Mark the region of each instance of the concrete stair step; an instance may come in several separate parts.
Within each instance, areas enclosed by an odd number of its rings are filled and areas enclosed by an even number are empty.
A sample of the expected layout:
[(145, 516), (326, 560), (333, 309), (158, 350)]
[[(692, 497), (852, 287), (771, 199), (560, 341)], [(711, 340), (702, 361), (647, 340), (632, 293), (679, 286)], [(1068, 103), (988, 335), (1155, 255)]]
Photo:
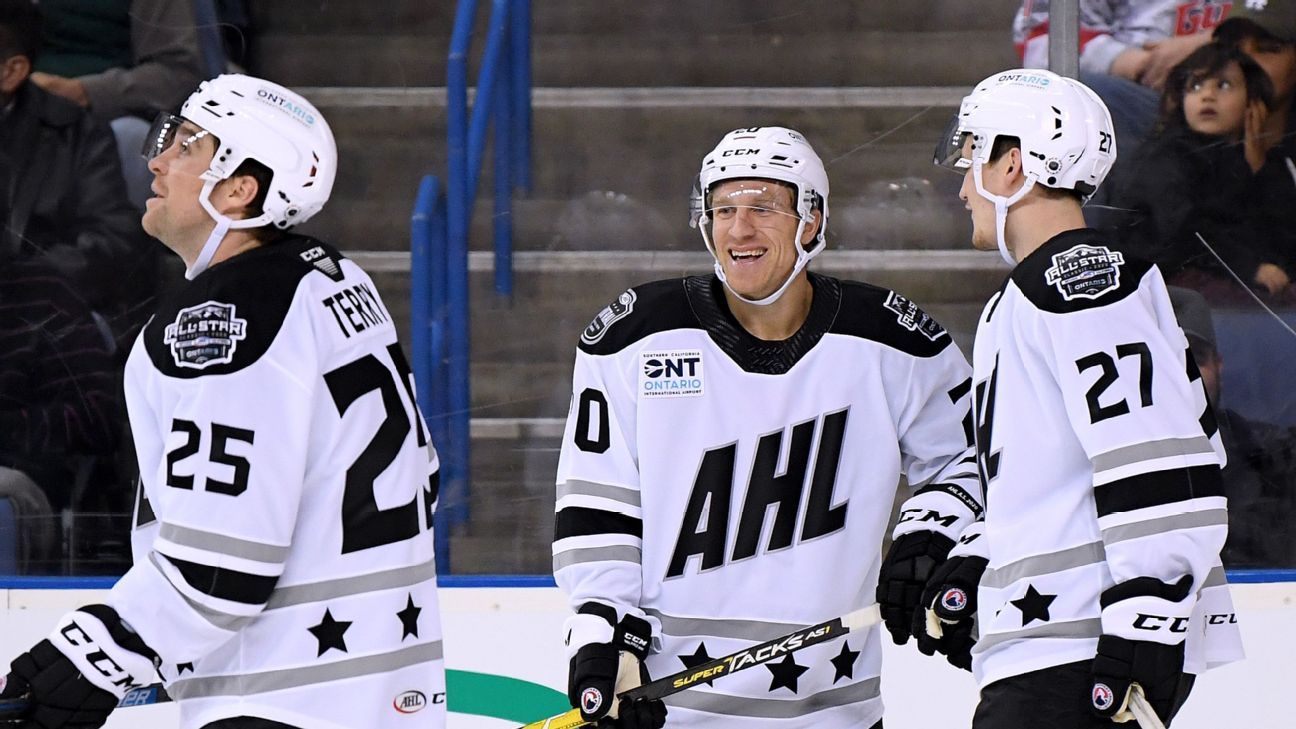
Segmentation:
[[(904, 4), (805, 0), (792, 6), (783, 0), (725, 0), (702, 3), (644, 2), (640, 0), (565, 0), (561, 2), (532, 2), (533, 33), (629, 34), (638, 29), (683, 33), (705, 28), (717, 30), (814, 34), (829, 28), (848, 30), (933, 30), (951, 27), (1000, 31), (1011, 26), (1011, 15), (1020, 5), (1014, 0), (985, 0), (973, 4), (962, 0), (914, 0)], [(272, 3), (253, 3), (250, 7), (257, 29), (263, 33), (330, 34), (341, 32), (448, 34), (454, 21), (456, 2), (428, 3), (424, 0), (386, 0), (380, 4), (321, 0), (276, 0)], [(481, 21), (488, 17), (491, 2), (478, 2), (478, 14)]]
[[(536, 92), (546, 101), (534, 111), (533, 192), (514, 201), (512, 220), (519, 250), (689, 247), (696, 236), (686, 225), (687, 193), (701, 157), (727, 130), (756, 122), (792, 125), (808, 135), (824, 159), (832, 180), (830, 236), (845, 246), (865, 248), (933, 248), (962, 246), (967, 237), (967, 219), (956, 197), (959, 180), (930, 166), (930, 150), (952, 113), (958, 90), (806, 89), (806, 106), (795, 106), (796, 89), (771, 90), (763, 107), (759, 89), (742, 88), (717, 91), (721, 109), (712, 108), (697, 90), (673, 92), (571, 93)], [(335, 88), (316, 90), (339, 141), (340, 169), (331, 204), (311, 228), (358, 249), (403, 250), (409, 246), (409, 219), (418, 182), (425, 173), (445, 176), (445, 111), (434, 90), (399, 95), (363, 92), (383, 107), (356, 106)], [(475, 248), (489, 248), (493, 213), (490, 164), (482, 171), (471, 237)]]
[[(538, 35), (533, 38), (533, 84), (540, 86), (676, 86), (971, 85), (992, 72), (1018, 64), (1008, 29), (1011, 21), (1005, 21), (1002, 31), (947, 29), (928, 31), (860, 30), (856, 31), (825, 30), (816, 34), (729, 32), (701, 28), (689, 33), (661, 32), (641, 28), (631, 35), (606, 35), (571, 33)], [(392, 32), (315, 35), (273, 33), (253, 38), (252, 71), (290, 86), (424, 86), (445, 84), (448, 35), (414, 35), (400, 30)], [(478, 76), (475, 61), (469, 68), (469, 79)]]
[[(578, 335), (598, 311), (627, 287), (652, 280), (708, 270), (706, 253), (664, 255), (657, 265), (633, 265), (572, 270), (543, 270), (541, 266), (519, 272), (512, 300), (493, 294), (489, 270), (478, 270), (470, 274), (470, 348), (471, 404), (473, 418), (528, 417), (563, 417), (569, 404), (571, 367)], [(992, 255), (897, 252), (909, 261), (900, 266), (883, 254), (852, 254), (828, 251), (814, 265), (817, 270), (898, 290), (922, 305), (949, 329), (957, 344), (969, 352), (977, 317), (985, 301), (1000, 286), (1005, 272)], [(408, 271), (368, 267), (408, 346), (410, 320)]]

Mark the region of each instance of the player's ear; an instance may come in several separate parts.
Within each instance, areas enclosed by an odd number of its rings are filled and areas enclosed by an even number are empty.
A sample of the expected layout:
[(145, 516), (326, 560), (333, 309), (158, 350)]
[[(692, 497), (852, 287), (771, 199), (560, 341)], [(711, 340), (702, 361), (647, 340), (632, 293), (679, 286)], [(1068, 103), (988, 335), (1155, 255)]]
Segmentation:
[(241, 213), (249, 208), (256, 199), (259, 191), (259, 184), (254, 176), (249, 174), (235, 174), (219, 184), (212, 198), (218, 210), (227, 215)]
[(823, 220), (822, 210), (815, 209), (811, 211), (812, 221), (804, 226), (801, 235), (800, 244), (804, 247), (810, 246), (818, 232)]
[(1009, 182), (1016, 182), (1022, 175), (1022, 155), (1020, 147), (1014, 147), (1008, 151), (1004, 158), (1007, 163), (1004, 170), (1005, 176)]

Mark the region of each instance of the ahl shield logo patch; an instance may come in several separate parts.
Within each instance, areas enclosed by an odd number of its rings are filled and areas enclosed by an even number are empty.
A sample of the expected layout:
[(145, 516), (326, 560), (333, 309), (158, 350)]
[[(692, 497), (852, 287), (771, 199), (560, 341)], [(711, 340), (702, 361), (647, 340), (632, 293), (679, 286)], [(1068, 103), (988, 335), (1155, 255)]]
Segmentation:
[(637, 296), (632, 288), (619, 295), (617, 299), (602, 310), (586, 328), (582, 334), (581, 341), (588, 345), (592, 345), (600, 341), (610, 326), (616, 321), (632, 313)]
[(237, 317), (235, 305), (212, 301), (208, 301), (198, 305), (182, 309), (178, 312), (175, 322), (166, 326), (164, 333), (164, 343), (169, 345), (174, 362), (179, 368), (201, 369), (214, 365), (230, 363), (239, 341), (246, 339), (247, 321)]
[(885, 303), (886, 308), (897, 314), (897, 322), (906, 329), (910, 331), (915, 331), (934, 341), (946, 332), (943, 327), (931, 317), (919, 308), (914, 302), (895, 292), (890, 292)]
[(1046, 271), (1046, 282), (1056, 287), (1066, 301), (1070, 301), (1078, 298), (1095, 299), (1119, 287), (1121, 266), (1125, 263), (1123, 253), (1112, 251), (1104, 246), (1094, 246), (1081, 244), (1052, 257), (1053, 267)]

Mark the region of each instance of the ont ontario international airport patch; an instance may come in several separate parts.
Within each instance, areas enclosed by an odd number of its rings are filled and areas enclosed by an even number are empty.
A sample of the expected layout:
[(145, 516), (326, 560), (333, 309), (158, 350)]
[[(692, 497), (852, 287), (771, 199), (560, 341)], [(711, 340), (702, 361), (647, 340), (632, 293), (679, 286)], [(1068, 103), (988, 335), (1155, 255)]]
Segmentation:
[(600, 341), (612, 323), (628, 315), (633, 311), (633, 307), (637, 296), (632, 288), (619, 295), (617, 299), (602, 310), (586, 328), (582, 334), (581, 339), (586, 345), (592, 345)]
[(704, 376), (702, 351), (698, 350), (673, 350), (661, 352), (646, 352), (641, 354), (641, 365), (639, 375), (639, 394), (645, 398), (682, 397), (696, 397), (704, 394)]
[(173, 323), (167, 325), (164, 331), (164, 341), (169, 347), (176, 366), (184, 368), (201, 369), (214, 365), (231, 363), (238, 342), (246, 338), (247, 330), (247, 321), (237, 317), (235, 305), (214, 301), (208, 301), (201, 304), (181, 309)]
[(914, 302), (895, 292), (890, 292), (884, 305), (888, 309), (897, 314), (897, 322), (907, 330), (919, 332), (929, 339), (934, 341), (946, 332), (943, 327), (934, 319), (919, 308)]
[(1125, 261), (1122, 253), (1111, 251), (1108, 247), (1080, 244), (1052, 257), (1053, 266), (1045, 272), (1046, 282), (1056, 287), (1066, 301), (1070, 301), (1078, 298), (1095, 299), (1119, 287), (1121, 268)]

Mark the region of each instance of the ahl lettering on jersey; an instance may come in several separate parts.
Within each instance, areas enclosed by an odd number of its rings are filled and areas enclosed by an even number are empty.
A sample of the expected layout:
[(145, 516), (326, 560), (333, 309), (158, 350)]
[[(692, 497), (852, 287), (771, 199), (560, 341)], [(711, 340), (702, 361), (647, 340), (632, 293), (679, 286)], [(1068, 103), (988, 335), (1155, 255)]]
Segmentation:
[(676, 351), (643, 353), (641, 357), (642, 364), (639, 376), (639, 392), (643, 398), (681, 397), (696, 397), (704, 394), (703, 358), (701, 350), (680, 350)]
[(165, 327), (163, 340), (169, 347), (176, 366), (184, 368), (200, 369), (219, 364), (227, 364), (232, 361), (238, 342), (247, 337), (247, 321), (237, 317), (235, 305), (212, 301), (207, 302), (179, 310), (174, 322)]
[[(753, 463), (741, 471), (750, 474), (736, 534), (728, 560), (737, 561), (756, 556), (763, 540), (765, 553), (792, 547), (800, 521), (799, 543), (837, 532), (845, 527), (847, 501), (833, 505), (834, 489), (849, 409), (835, 412), (759, 438)], [(737, 443), (704, 452), (665, 578), (681, 577), (690, 559), (699, 557), (702, 572), (726, 565)], [(816, 429), (819, 433), (805, 514), (799, 513)], [(779, 475), (779, 458), (785, 436), (790, 439), (785, 470)], [(764, 529), (770, 507), (775, 507), (771, 530), (766, 541)]]

